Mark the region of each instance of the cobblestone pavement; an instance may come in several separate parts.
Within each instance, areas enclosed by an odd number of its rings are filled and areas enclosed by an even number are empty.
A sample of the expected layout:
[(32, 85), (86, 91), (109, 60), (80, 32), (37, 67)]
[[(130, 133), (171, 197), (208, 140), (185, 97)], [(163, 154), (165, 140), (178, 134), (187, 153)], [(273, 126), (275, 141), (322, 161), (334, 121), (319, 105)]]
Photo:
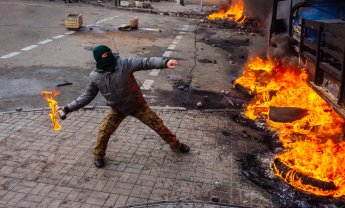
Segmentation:
[[(259, 143), (249, 138), (241, 137), (243, 128), (229, 119), (226, 112), (211, 112), (189, 111), (173, 109), (154, 108), (171, 130), (176, 133), (180, 140), (190, 145), (192, 151), (188, 154), (183, 154), (172, 152), (159, 136), (139, 121), (131, 117), (126, 118), (110, 140), (106, 157), (107, 163), (105, 169), (96, 169), (93, 165), (93, 157), (92, 150), (95, 145), (98, 126), (108, 111), (104, 106), (89, 110), (81, 110), (70, 114), (68, 118), (61, 122), (62, 130), (58, 131), (52, 130), (47, 110), (34, 110), (26, 112), (11, 112), (0, 113), (0, 207), (31, 207), (40, 208), (64, 207), (68, 208), (81, 207), (118, 207), (126, 205), (172, 200), (193, 200), (210, 202), (212, 196), (218, 197), (220, 203), (255, 207), (273, 207), (271, 196), (262, 189), (251, 183), (241, 175), (236, 159), (236, 154), (248, 151), (254, 148), (262, 148)], [(231, 134), (221, 134), (225, 130)]]

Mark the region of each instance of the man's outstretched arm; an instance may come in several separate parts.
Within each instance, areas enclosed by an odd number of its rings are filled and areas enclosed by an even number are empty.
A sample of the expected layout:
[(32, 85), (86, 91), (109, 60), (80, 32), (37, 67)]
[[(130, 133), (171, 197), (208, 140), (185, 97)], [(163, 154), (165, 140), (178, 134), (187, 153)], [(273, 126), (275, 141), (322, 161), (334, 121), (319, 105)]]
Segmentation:
[(89, 82), (86, 88), (86, 91), (76, 99), (63, 108), (66, 114), (77, 110), (87, 105), (96, 97), (99, 90), (92, 82)]
[(171, 59), (170, 59), (163, 57), (156, 57), (142, 58), (135, 57), (131, 58), (124, 58), (122, 59), (124, 66), (127, 66), (129, 71), (132, 73), (136, 71), (145, 70), (157, 69), (170, 68), (175, 68), (176, 65), (179, 65), (178, 61)]

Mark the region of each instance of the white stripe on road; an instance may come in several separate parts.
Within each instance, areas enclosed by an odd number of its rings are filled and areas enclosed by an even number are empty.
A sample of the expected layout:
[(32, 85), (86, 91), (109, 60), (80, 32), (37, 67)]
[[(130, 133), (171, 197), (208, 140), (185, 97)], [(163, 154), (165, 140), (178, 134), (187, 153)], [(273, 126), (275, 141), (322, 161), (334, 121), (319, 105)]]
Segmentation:
[(152, 71), (148, 74), (151, 76), (159, 76), (157, 75), (161, 72), (160, 71), (159, 69), (155, 69), (151, 70)]
[(20, 50), (27, 51), (31, 50), (37, 47), (39, 46), (37, 45), (33, 45), (26, 47)]
[(59, 39), (63, 37), (65, 37), (65, 35), (59, 35), (52, 38), (55, 39)]
[(183, 31), (182, 31), (178, 33), (182, 35), (185, 34), (187, 33)]
[(168, 50), (174, 50), (176, 46), (177, 45), (171, 44), (168, 48)]
[(163, 55), (161, 56), (166, 57), (170, 57), (170, 56), (172, 52), (173, 51), (165, 51)]
[(171, 43), (177, 45), (178, 44), (180, 40), (176, 39)]
[(178, 35), (177, 34), (176, 39), (181, 40), (183, 36), (184, 35)]
[(20, 54), (20, 52), (15, 52), (8, 54), (1, 57), (0, 58), (4, 59), (13, 57)]
[(142, 27), (138, 28), (139, 30), (150, 31), (161, 32), (161, 29), (155, 28), (140, 28)]
[(14, 5), (18, 5), (25, 6), (23, 5), (28, 6), (43, 6), (40, 4), (29, 4), (19, 3), (15, 3), (11, 2), (11, 3), (4, 2), (0, 2), (0, 4), (5, 4), (12, 5), (10, 4)]
[(115, 16), (114, 16), (98, 21), (94, 24), (86, 25), (89, 27), (90, 26), (99, 25), (97, 24), (102, 23), (109, 20), (122, 16), (123, 14)]
[(48, 39), (38, 42), (38, 44), (42, 45), (53, 41), (54, 40)]
[(185, 25), (182, 29), (183, 30), (187, 30), (189, 27), (189, 25)]
[(141, 87), (140, 88), (140, 89), (145, 90), (149, 90), (154, 82), (154, 80), (145, 80)]
[[(70, 35), (76, 32), (77, 31), (70, 31), (65, 33), (63, 34), (65, 35), (58, 35), (54, 37), (51, 39), (48, 39), (38, 42), (39, 45), (42, 45), (53, 41), (52, 39), (60, 39), (61, 38), (65, 37), (66, 35)], [(10, 58), (15, 56), (21, 54), (20, 52), (13, 52), (6, 55), (0, 57), (2, 59)], [(115, 16), (105, 19), (99, 21), (95, 24), (100, 23), (101, 23), (109, 20), (115, 18), (122, 16), (124, 13), (123, 14)], [(34, 48), (38, 47), (38, 45), (33, 45), (26, 47), (20, 50), (27, 51), (28, 51)], [(28, 4), (26, 5), (32, 5), (39, 6), (41, 5), (35, 4)], [(91, 25), (87, 25), (90, 26), (95, 25), (93, 24)], [(3, 4), (1, 1), (0, 4)], [(5, 4), (7, 4), (6, 2)]]
[(70, 31), (63, 34), (67, 35), (70, 35), (75, 33), (77, 31)]

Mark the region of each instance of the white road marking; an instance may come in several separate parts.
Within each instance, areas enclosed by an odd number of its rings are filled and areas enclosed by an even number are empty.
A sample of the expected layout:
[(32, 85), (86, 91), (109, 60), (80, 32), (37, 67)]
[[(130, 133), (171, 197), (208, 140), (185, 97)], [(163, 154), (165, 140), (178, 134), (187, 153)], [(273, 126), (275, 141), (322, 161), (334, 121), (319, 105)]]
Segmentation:
[(65, 35), (59, 35), (52, 38), (55, 39), (59, 39), (63, 37), (65, 37)]
[(176, 39), (171, 43), (177, 45), (178, 44), (180, 40)]
[(145, 90), (149, 90), (154, 82), (154, 80), (145, 80), (141, 87), (140, 88), (140, 89)]
[(161, 72), (160, 71), (159, 69), (155, 69), (151, 70), (152, 71), (148, 74), (151, 76), (159, 76), (157, 75)]
[(38, 42), (38, 44), (42, 45), (53, 41), (54, 40), (48, 39)]
[(177, 34), (176, 39), (181, 40), (183, 36), (184, 35), (178, 35)]
[(13, 57), (20, 54), (20, 52), (13, 52), (11, 53), (0, 57), (0, 58), (4, 59)]
[(0, 2), (0, 4), (5, 4), (12, 5), (10, 4), (15, 5), (19, 5), (23, 6), (21, 5), (32, 6), (43, 6), (39, 4), (29, 4), (19, 3), (15, 3), (11, 2), (11, 3), (4, 2)]
[(87, 27), (92, 26), (94, 26), (109, 20), (122, 16), (123, 14), (115, 16), (114, 16), (101, 20), (98, 21), (94, 24), (87, 25)]
[(70, 31), (63, 34), (67, 35), (70, 35), (75, 33), (77, 31)]
[(188, 33), (186, 32), (182, 31), (178, 33), (182, 35)]
[(165, 51), (163, 55), (161, 56), (166, 57), (170, 57), (170, 56), (172, 52), (173, 51)]
[[(175, 49), (177, 45), (183, 37), (183, 34), (186, 34), (186, 32), (181, 31), (179, 35), (178, 34), (172, 43), (167, 49), (168, 50), (164, 52), (162, 56), (165, 57), (170, 57), (170, 56), (172, 52), (172, 50), (174, 50)], [(186, 26), (182, 27), (182, 31), (184, 29), (188, 29), (189, 27), (189, 25), (184, 25)]]
[(168, 50), (174, 50), (176, 46), (177, 45), (171, 44), (168, 48)]
[(138, 29), (140, 30), (149, 31), (161, 32), (161, 29), (155, 28), (143, 28), (139, 27)]
[(187, 30), (189, 27), (189, 25), (185, 25), (182, 29), (183, 30)]
[(20, 50), (27, 51), (31, 50), (37, 47), (39, 46), (37, 45), (33, 45), (26, 47)]

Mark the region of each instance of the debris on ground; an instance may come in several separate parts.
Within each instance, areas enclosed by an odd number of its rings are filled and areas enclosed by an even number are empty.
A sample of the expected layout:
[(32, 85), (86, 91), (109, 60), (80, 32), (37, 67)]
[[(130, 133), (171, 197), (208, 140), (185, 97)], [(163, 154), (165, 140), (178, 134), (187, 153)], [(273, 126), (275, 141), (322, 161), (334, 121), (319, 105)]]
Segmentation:
[(118, 30), (123, 31), (129, 31), (138, 29), (139, 21), (140, 20), (136, 17), (131, 19), (130, 18), (129, 24), (123, 24), (118, 27)]
[(65, 80), (63, 80), (64, 82), (65, 83), (57, 84), (56, 87), (59, 87), (71, 85), (74, 83), (70, 82), (69, 82)]
[(203, 107), (203, 103), (202, 102), (198, 102), (197, 105), (198, 109), (199, 108)]

